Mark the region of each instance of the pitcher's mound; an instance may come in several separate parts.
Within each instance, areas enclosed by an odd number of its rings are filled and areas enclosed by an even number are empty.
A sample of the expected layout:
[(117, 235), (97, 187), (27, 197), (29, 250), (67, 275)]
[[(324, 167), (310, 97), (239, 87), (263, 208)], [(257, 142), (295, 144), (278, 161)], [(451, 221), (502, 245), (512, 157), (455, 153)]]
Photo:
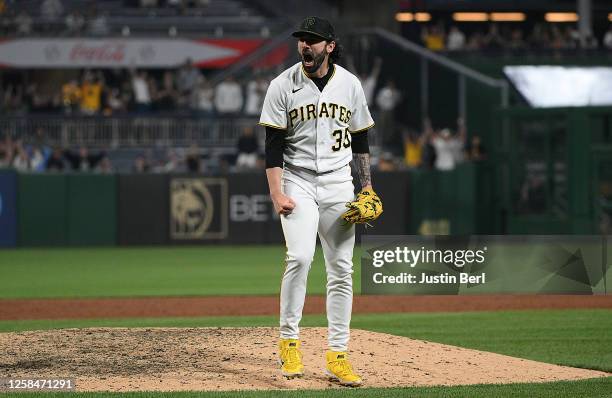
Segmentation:
[[(75, 379), (77, 391), (125, 391), (148, 390), (163, 391), (196, 390), (275, 389), (320, 389), (338, 387), (326, 379), (323, 372), (327, 330), (323, 328), (303, 328), (301, 334), (306, 374), (302, 379), (285, 380), (280, 374), (277, 362), (277, 328), (89, 328), (9, 333), (0, 333), (0, 377), (23, 378), (47, 378), (70, 377)], [(391, 335), (360, 330), (352, 330), (350, 355), (355, 368), (363, 377), (365, 387), (380, 387), (455, 385), (491, 383), (542, 382), (600, 377), (611, 375), (604, 372), (566, 367)]]

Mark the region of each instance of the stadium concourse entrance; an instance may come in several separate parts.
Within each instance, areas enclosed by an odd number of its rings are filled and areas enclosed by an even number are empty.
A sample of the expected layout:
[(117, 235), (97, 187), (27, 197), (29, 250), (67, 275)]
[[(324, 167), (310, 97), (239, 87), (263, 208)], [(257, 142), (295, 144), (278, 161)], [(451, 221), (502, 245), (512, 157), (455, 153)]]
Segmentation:
[(579, 108), (549, 108), (545, 109), (515, 108), (501, 109), (496, 112), (497, 133), (493, 138), (493, 159), (495, 174), (495, 231), (513, 234), (537, 233), (548, 234), (582, 234), (611, 232), (612, 198), (612, 109), (602, 107), (583, 107)]

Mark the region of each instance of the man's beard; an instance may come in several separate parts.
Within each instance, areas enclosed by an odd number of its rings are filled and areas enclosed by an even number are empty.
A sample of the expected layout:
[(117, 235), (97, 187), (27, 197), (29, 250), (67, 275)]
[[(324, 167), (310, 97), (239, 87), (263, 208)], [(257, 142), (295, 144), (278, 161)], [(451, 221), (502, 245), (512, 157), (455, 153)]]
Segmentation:
[(312, 52), (306, 52), (302, 54), (302, 64), (305, 70), (308, 74), (312, 74), (316, 72), (320, 67), (325, 59), (326, 54), (327, 53), (323, 52), (319, 54), (316, 54)]

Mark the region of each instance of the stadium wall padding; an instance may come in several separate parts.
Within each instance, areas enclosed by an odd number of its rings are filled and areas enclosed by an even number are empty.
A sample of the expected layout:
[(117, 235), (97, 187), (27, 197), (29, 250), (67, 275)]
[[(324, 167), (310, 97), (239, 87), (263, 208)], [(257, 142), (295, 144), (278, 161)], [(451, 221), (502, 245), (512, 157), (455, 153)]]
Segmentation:
[(13, 247), (17, 245), (17, 174), (11, 170), (0, 170), (0, 247)]
[(168, 176), (159, 174), (126, 174), (118, 176), (118, 241), (120, 245), (160, 245), (167, 244), (169, 227), (168, 220), (169, 209), (168, 190)]
[(18, 196), (19, 246), (63, 246), (68, 243), (67, 206), (67, 184), (68, 176), (64, 174), (20, 174), (18, 181)]
[(68, 176), (67, 217), (68, 245), (115, 245), (117, 241), (117, 177), (113, 175), (74, 175)]
[(18, 190), (19, 245), (24, 246), (55, 246), (112, 245), (116, 244), (117, 225), (116, 196), (116, 176), (110, 175), (46, 174), (19, 174)]
[(477, 200), (476, 165), (472, 163), (463, 163), (451, 172), (443, 172), (436, 170), (415, 170), (412, 174), (412, 182), (410, 191), (411, 205), (410, 213), (413, 217), (410, 221), (407, 233), (412, 234), (444, 234), (463, 235), (478, 232), (476, 228), (478, 223), (476, 218)]
[[(219, 176), (209, 176), (198, 174), (167, 175), (159, 174), (126, 174), (107, 176), (91, 174), (20, 174), (18, 178), (18, 217), (19, 245), (24, 246), (144, 245), (220, 244), (282, 244), (283, 238), (281, 226), (270, 199), (265, 173), (259, 171)], [(468, 234), (478, 232), (480, 226), (476, 212), (479, 196), (477, 189), (478, 165), (465, 164), (450, 172), (440, 172), (433, 170), (398, 171), (373, 174), (374, 186), (383, 199), (384, 212), (373, 228), (357, 227), (357, 234), (392, 235), (428, 233)]]

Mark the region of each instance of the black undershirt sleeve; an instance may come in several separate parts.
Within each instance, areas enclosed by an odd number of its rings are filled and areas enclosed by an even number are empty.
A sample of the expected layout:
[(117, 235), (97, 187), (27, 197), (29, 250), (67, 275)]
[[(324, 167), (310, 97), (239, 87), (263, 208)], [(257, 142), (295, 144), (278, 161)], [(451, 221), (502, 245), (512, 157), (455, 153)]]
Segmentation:
[(265, 154), (266, 162), (266, 168), (283, 167), (283, 155), (285, 144), (285, 140), (286, 130), (266, 126)]
[(369, 149), (368, 136), (367, 131), (363, 131), (365, 132), (360, 132), (352, 135), (351, 148), (353, 153), (369, 153)]

